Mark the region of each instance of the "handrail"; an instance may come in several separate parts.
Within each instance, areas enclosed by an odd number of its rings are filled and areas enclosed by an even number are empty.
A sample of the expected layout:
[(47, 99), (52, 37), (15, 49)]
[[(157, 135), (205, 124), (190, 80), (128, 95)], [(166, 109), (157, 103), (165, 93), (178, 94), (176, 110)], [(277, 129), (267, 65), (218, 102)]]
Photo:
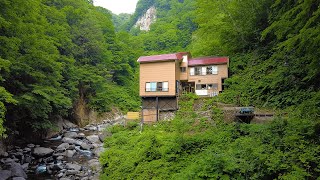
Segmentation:
[(169, 88), (145, 88), (145, 92), (168, 92), (169, 90)]

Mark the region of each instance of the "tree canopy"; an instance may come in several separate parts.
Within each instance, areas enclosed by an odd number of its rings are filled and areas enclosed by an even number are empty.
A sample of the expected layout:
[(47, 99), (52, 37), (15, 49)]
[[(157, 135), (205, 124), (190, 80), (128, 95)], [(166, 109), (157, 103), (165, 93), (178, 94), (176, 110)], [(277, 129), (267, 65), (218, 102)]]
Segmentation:
[[(0, 51), (1, 70), (0, 83), (1, 93), (0, 102), (1, 113), (0, 117), (2, 122), (6, 113), (7, 125), (14, 128), (25, 127), (30, 127), (35, 130), (45, 130), (52, 125), (50, 121), (57, 115), (70, 116), (78, 101), (83, 101), (89, 108), (104, 112), (116, 106), (125, 111), (139, 107), (139, 102), (137, 90), (132, 90), (129, 86), (138, 86), (134, 82), (137, 66), (135, 60), (139, 56), (123, 44), (127, 41), (116, 34), (109, 11), (99, 7), (94, 7), (92, 3), (86, 0), (57, 0), (9, 1), (5, 0), (0, 2), (1, 7), (0, 18), (0, 42), (1, 46)], [(129, 51), (130, 55), (124, 54), (125, 50)]]

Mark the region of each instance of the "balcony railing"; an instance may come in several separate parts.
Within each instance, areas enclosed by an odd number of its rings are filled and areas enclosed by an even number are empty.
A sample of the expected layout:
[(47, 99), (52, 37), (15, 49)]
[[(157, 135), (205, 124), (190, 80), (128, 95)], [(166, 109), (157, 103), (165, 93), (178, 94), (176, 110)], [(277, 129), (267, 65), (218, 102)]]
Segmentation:
[(168, 92), (169, 90), (169, 88), (146, 88), (145, 91), (148, 92)]

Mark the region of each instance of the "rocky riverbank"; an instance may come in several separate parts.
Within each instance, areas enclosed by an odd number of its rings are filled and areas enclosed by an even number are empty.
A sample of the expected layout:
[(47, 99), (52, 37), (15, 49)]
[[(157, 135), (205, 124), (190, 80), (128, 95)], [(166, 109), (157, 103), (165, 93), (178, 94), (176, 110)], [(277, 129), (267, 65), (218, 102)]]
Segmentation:
[(106, 131), (107, 127), (117, 124), (124, 124), (124, 118), (120, 117), (115, 120), (106, 120), (99, 124), (93, 124), (80, 128), (73, 124), (69, 123), (69, 126), (62, 130), (61, 132), (50, 138), (45, 140), (40, 144), (26, 144), (24, 145), (11, 147), (11, 149), (1, 155), (0, 164), (1, 164), (0, 175), (0, 180), (12, 179), (12, 180), (35, 179), (39, 179), (78, 180), (98, 179), (101, 166), (98, 160), (100, 153), (104, 151), (103, 144), (104, 138), (112, 134)]

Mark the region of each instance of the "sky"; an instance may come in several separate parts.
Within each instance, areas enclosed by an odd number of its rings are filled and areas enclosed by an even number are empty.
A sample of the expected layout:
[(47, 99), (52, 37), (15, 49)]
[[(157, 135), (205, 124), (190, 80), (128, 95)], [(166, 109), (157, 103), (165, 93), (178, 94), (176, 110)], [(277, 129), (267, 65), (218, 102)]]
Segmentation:
[(95, 6), (100, 6), (112, 11), (114, 14), (127, 13), (131, 13), (131, 15), (134, 11), (138, 0), (93, 0)]

